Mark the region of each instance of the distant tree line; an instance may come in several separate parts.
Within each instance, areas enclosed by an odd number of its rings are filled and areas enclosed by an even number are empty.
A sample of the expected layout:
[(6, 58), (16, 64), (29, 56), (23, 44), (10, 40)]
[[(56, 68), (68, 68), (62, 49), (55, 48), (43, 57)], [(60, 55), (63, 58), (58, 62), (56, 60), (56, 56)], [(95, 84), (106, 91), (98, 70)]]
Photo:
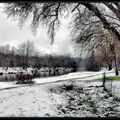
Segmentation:
[(72, 58), (68, 56), (61, 56), (63, 55), (59, 56), (46, 55), (46, 56), (37, 57), (37, 56), (33, 58), (34, 60), (34, 65), (32, 66), (37, 67), (39, 68), (43, 66), (44, 67), (72, 67), (72, 68), (76, 67), (76, 63), (73, 58)]
[(27, 69), (27, 67), (37, 67), (38, 69), (42, 67), (67, 67), (76, 68), (77, 66), (77, 64), (74, 60), (74, 58), (67, 56), (59, 55), (55, 56), (57, 55), (47, 55), (41, 56), (37, 54), (34, 47), (33, 46), (34, 44), (32, 42), (28, 41), (26, 42), (25, 42), (21, 44), (20, 44), (18, 48), (14, 48), (14, 47), (12, 48), (8, 45), (0, 46), (0, 67), (7, 67), (5, 68), (12, 67), (22, 67), (23, 69)]

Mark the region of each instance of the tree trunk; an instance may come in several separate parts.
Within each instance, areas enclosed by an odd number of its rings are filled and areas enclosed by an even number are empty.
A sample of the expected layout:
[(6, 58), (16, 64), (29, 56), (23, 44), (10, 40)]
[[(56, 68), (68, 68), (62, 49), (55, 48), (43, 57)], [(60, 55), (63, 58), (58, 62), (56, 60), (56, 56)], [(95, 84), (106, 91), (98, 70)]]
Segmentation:
[(112, 64), (109, 64), (108, 67), (108, 71), (112, 70)]
[(113, 57), (115, 65), (115, 72), (116, 76), (119, 75), (117, 63), (116, 56), (115, 48), (115, 44), (110, 44), (110, 49), (113, 55)]
[(112, 70), (112, 59), (108, 59), (108, 71)]

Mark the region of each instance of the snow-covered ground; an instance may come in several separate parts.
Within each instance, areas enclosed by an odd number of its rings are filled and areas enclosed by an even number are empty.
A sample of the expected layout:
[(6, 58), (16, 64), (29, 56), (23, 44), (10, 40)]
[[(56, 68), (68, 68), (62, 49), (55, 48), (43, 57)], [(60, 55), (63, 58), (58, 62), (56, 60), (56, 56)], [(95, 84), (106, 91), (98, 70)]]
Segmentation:
[[(101, 78), (104, 71), (94, 72), (89, 72), (85, 71), (87, 72), (77, 72), (59, 76), (53, 77), (40, 78), (34, 79), (35, 83), (36, 84), (26, 85), (16, 85), (15, 82), (0, 82), (0, 117), (43, 117), (47, 116), (56, 117), (61, 117), (70, 116), (77, 117), (82, 116), (80, 117), (95, 116), (110, 116), (109, 113), (111, 113), (111, 116), (117, 115), (118, 117), (120, 103), (114, 100), (113, 97), (109, 97), (107, 93), (108, 92), (103, 91), (103, 87), (95, 87), (97, 84), (97, 86), (101, 86), (102, 85), (102, 81), (97, 80), (96, 82), (95, 79), (97, 79)], [(64, 89), (61, 89), (64, 84), (70, 84), (73, 80), (77, 86), (74, 90), (68, 91), (64, 91)], [(106, 75), (110, 76), (114, 76), (114, 71), (109, 71)], [(92, 109), (95, 108), (94, 105), (98, 106), (96, 107), (97, 111), (98, 112), (94, 113), (90, 111), (96, 111)], [(116, 109), (115, 113), (111, 110), (114, 105), (114, 109)], [(82, 92), (78, 90), (79, 88), (83, 90)], [(94, 102), (92, 106), (88, 105)], [(80, 99), (81, 103), (77, 104)], [(117, 83), (117, 85), (120, 84), (120, 83)], [(76, 93), (76, 90), (79, 91)], [(91, 99), (90, 101), (87, 99)], [(104, 112), (107, 111), (106, 113)]]
[(44, 86), (30, 86), (28, 87), (23, 87), (15, 89), (6, 90), (0, 91), (0, 106), (1, 104), (0, 111), (0, 116), (3, 117), (7, 116), (8, 117), (13, 117), (17, 116), (18, 117), (22, 117), (26, 116), (29, 117), (46, 116), (50, 113), (50, 114), (54, 116), (56, 114), (54, 108), (51, 103), (51, 100), (49, 98), (49, 92), (48, 92), (46, 87)]
[[(36, 85), (37, 84), (43, 84), (57, 82), (64, 81), (68, 81), (68, 80), (70, 81), (74, 79), (75, 80), (80, 81), (78, 80), (82, 81), (86, 81), (98, 79), (103, 77), (103, 74), (101, 74), (105, 71), (93, 72), (86, 71), (84, 72), (78, 72), (70, 73), (65, 75), (50, 77), (38, 78), (34, 79)], [(16, 81), (7, 82), (9, 81), (5, 82), (0, 82), (0, 89), (8, 88), (12, 87), (23, 86), (28, 86), (26, 85), (20, 85), (16, 84)], [(114, 76), (114, 70), (110, 71), (106, 71), (106, 76)]]
[[(67, 91), (62, 87), (66, 84), (67, 85), (72, 83), (69, 81), (63, 81), (61, 82), (52, 83), (50, 84), (34, 85), (9, 89), (5, 89), (0, 91), (0, 117), (50, 117), (79, 117), (95, 117), (102, 116), (100, 117), (109, 116), (119, 116), (119, 111), (120, 103), (113, 98), (114, 97), (109, 97), (108, 93), (104, 91), (102, 87), (98, 87), (100, 86), (101, 86), (101, 82), (99, 81), (93, 81), (89, 82), (87, 81), (83, 82), (79, 81), (75, 82), (75, 86), (73, 90), (69, 90)], [(97, 88), (96, 85), (98, 86)]]
[(61, 111), (62, 112), (61, 116), (76, 117), (109, 117), (114, 116), (119, 117), (120, 115), (120, 99), (116, 97), (112, 96), (111, 96), (105, 91), (103, 91), (103, 87), (101, 85), (101, 81), (83, 82), (78, 81), (73, 84), (75, 84), (71, 90), (66, 90), (66, 84), (69, 84), (70, 86), (70, 83), (65, 83), (61, 85), (55, 86), (54, 87), (50, 89), (52, 94), (55, 95), (59, 95), (64, 96), (64, 100), (66, 101), (66, 104), (57, 104), (56, 102), (57, 109)]

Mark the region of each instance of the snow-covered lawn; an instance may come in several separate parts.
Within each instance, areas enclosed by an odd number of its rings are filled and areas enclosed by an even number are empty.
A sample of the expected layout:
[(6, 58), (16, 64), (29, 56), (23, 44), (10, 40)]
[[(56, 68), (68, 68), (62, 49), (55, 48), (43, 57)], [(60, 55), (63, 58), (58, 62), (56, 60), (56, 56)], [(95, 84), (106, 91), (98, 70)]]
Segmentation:
[[(0, 117), (43, 117), (47, 116), (54, 117), (62, 117), (69, 116), (78, 117), (105, 116), (119, 116), (119, 114), (120, 100), (117, 100), (112, 97), (109, 96), (107, 92), (103, 91), (103, 87), (99, 87), (102, 85), (102, 81), (96, 80), (98, 81), (94, 80), (102, 77), (103, 70), (99, 72), (78, 72), (72, 73), (65, 75), (53, 77), (41, 78), (34, 79), (35, 83), (36, 84), (26, 85), (16, 85), (15, 82), (0, 82)], [(68, 85), (73, 83), (71, 82), (74, 81), (74, 86), (72, 90), (65, 90), (64, 85)], [(111, 71), (106, 75), (112, 76), (115, 74)], [(117, 84), (117, 85), (120, 84), (119, 80)], [(10, 89), (5, 89), (7, 88), (12, 88)]]
[[(70, 90), (66, 90), (66, 82), (65, 84), (56, 86), (50, 89), (52, 93), (63, 96), (65, 96), (64, 100), (68, 101), (65, 103), (67, 104), (57, 104), (56, 102), (57, 109), (61, 111), (65, 115), (63, 116), (74, 117), (103, 117), (120, 116), (120, 99), (116, 97), (111, 96), (105, 91), (103, 91), (103, 87), (101, 87), (101, 82), (97, 82), (99, 81), (95, 82), (76, 82), (72, 89)], [(69, 84), (68, 82), (67, 84)]]
[(78, 81), (74, 83), (74, 86), (72, 90), (65, 90), (64, 85), (72, 84), (71, 83), (71, 81), (61, 81), (63, 82), (58, 82), (49, 84), (37, 85), (33, 85), (24, 87), (20, 87), (11, 89), (5, 89), (0, 91), (0, 117), (49, 117), (47, 116), (54, 117), (84, 117), (113, 116), (119, 116), (119, 112), (120, 102), (109, 96), (107, 92), (103, 91), (103, 88), (99, 86), (101, 86), (101, 82), (96, 81), (88, 82), (89, 81), (84, 82)]
[[(87, 72), (77, 72), (71, 73), (64, 75), (51, 77), (37, 78), (34, 79), (36, 85), (37, 84), (44, 84), (56, 82), (65, 81), (77, 80), (78, 81), (87, 81), (91, 80), (90, 81), (101, 78), (103, 77), (102, 73), (105, 71), (94, 72), (90, 72), (86, 71)], [(6, 82), (0, 82), (0, 89), (8, 88), (13, 87), (26, 86), (28, 85), (20, 85), (16, 84), (16, 81), (10, 81), (12, 82), (6, 81), (8, 82), (4, 81)], [(106, 73), (106, 76), (113, 76), (115, 75), (113, 70), (111, 71), (106, 71), (107, 75)]]

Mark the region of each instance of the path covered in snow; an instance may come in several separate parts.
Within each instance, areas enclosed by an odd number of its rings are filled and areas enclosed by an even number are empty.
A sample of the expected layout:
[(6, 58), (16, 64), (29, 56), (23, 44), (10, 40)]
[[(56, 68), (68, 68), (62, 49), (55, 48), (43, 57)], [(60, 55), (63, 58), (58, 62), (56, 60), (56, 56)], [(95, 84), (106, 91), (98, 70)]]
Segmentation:
[(47, 90), (48, 87), (42, 86), (30, 86), (26, 87), (23, 87), (0, 91), (0, 117), (6, 117), (4, 116), (11, 117), (32, 117), (45, 116), (49, 116), (49, 113), (52, 117), (53, 116), (57, 115), (56, 110), (54, 110), (54, 106), (51, 102), (53, 101), (49, 98), (49, 92)]
[(84, 81), (86, 82), (77, 81), (74, 83), (75, 87), (71, 90), (66, 91), (62, 86), (71, 84), (71, 81), (60, 81), (62, 82), (50, 83), (51, 84), (34, 85), (23, 87), (19, 87), (17, 88), (0, 90), (0, 117), (50, 117), (95, 117), (102, 116), (100, 117), (107, 116), (119, 116), (119, 111), (120, 103), (116, 101), (113, 97), (108, 97), (110, 96), (106, 93), (108, 92), (103, 91), (102, 87), (96, 87), (97, 84), (97, 86), (101, 86), (101, 82), (99, 81), (90, 81), (92, 82)]
[[(73, 80), (82, 81), (90, 81), (98, 79), (103, 77), (102, 73), (105, 72), (103, 71), (95, 72), (91, 72), (85, 71), (87, 72), (78, 72), (70, 73), (66, 75), (57, 76), (53, 77), (49, 77), (39, 78), (34, 79), (35, 83), (34, 83), (35, 85), (44, 84), (52, 83), (56, 82)], [(23, 86), (29, 86), (27, 85), (20, 85), (16, 84), (16, 81), (12, 81), (14, 82), (0, 82), (0, 89), (11, 88)], [(115, 75), (114, 70), (110, 71), (105, 71), (106, 72), (106, 76), (113, 76)]]
[[(102, 83), (102, 82), (97, 80), (97, 81), (94, 80), (102, 77), (103, 70), (99, 72), (80, 72), (72, 73), (65, 75), (53, 77), (34, 79), (35, 80), (35, 84), (29, 85), (16, 85), (15, 82), (1, 82), (0, 87), (1, 88), (0, 93), (0, 117), (49, 117), (47, 116), (53, 117), (78, 116), (76, 117), (82, 116), (80, 117), (93, 116), (105, 116), (111, 113), (115, 115), (119, 115), (117, 112), (119, 111), (118, 106), (119, 108), (119, 104), (118, 102), (114, 102), (113, 98), (108, 99), (107, 93), (103, 92), (102, 88), (95, 88), (96, 85), (101, 87)], [(65, 91), (58, 91), (60, 90), (60, 86), (62, 86), (65, 84), (70, 85), (73, 81), (77, 85), (79, 85), (78, 89), (82, 87), (83, 91), (82, 90), (80, 96), (78, 96), (80, 91), (79, 90), (77, 94), (76, 92), (76, 88), (69, 92)], [(100, 101), (97, 105), (98, 109), (96, 110), (100, 111), (96, 114), (90, 112), (94, 110), (94, 106), (90, 106), (91, 102), (95, 102), (94, 103), (95, 106), (97, 101)], [(114, 106), (116, 110), (117, 108), (116, 114), (111, 111), (112, 110), (107, 110), (107, 113), (105, 114), (106, 109), (112, 108), (113, 103), (115, 103)], [(114, 71), (110, 71), (107, 75), (112, 76), (114, 75)], [(79, 100), (80, 98), (82, 103), (82, 105), (78, 104), (76, 104)], [(93, 100), (91, 101), (87, 100), (89, 99)], [(102, 97), (104, 96), (107, 97), (107, 98)], [(70, 104), (70, 108), (68, 107)], [(101, 109), (101, 105), (103, 106)], [(72, 100), (73, 102), (70, 101)], [(106, 107), (104, 106), (107, 105)]]

